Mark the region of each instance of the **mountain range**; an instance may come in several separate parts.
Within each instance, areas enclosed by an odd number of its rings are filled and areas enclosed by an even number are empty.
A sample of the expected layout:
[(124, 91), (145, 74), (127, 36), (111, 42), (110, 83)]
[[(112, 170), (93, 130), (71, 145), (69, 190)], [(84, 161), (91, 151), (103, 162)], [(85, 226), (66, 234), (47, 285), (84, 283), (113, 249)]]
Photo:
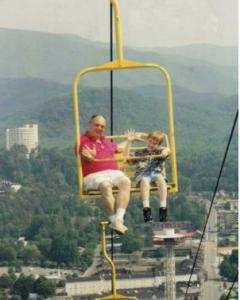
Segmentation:
[[(107, 44), (91, 41), (72, 35), (65, 35), (44, 33), (40, 32), (8, 29), (0, 29), (0, 47), (1, 51), (0, 64), (0, 78), (39, 78), (66, 84), (71, 84), (76, 73), (82, 69), (87, 67), (99, 65), (109, 61), (109, 45)], [(168, 69), (175, 85), (197, 92), (210, 93), (218, 93), (229, 96), (237, 93), (237, 49), (229, 47), (219, 47), (211, 45), (189, 45), (189, 46), (173, 48), (168, 49), (164, 48), (160, 49), (156, 48), (143, 50), (124, 47), (125, 55), (126, 59), (159, 64)], [(128, 88), (151, 84), (155, 85), (162, 84), (163, 80), (160, 76), (156, 75), (156, 71), (144, 70), (130, 70), (132, 71), (114, 72), (114, 82), (117, 87), (126, 87)], [(87, 85), (100, 87), (109, 85), (109, 74), (102, 73), (89, 76), (83, 79), (83, 84)]]
[[(31, 31), (0, 29), (0, 45), (1, 49), (0, 70), (0, 146), (5, 144), (5, 128), (20, 126), (26, 123), (39, 123), (40, 133), (40, 144), (44, 146), (61, 146), (72, 145), (74, 141), (73, 110), (72, 106), (71, 85), (74, 75), (83, 68), (101, 64), (109, 60), (109, 48), (107, 44), (89, 41), (76, 36), (51, 34)], [(190, 149), (194, 151), (212, 149), (217, 150), (227, 139), (237, 105), (237, 61), (235, 48), (226, 48), (209, 45), (191, 45), (177, 48), (131, 49), (125, 48), (125, 56), (129, 59), (160, 64), (168, 68), (172, 77), (174, 102), (176, 140), (178, 149)], [(168, 123), (164, 82), (154, 71), (134, 70), (135, 71), (114, 72), (114, 132), (119, 133), (129, 128), (145, 131), (160, 128), (167, 131)], [(93, 113), (101, 113), (109, 117), (109, 74), (98, 73), (82, 79), (80, 91), (82, 129), (84, 130), (89, 116)]]

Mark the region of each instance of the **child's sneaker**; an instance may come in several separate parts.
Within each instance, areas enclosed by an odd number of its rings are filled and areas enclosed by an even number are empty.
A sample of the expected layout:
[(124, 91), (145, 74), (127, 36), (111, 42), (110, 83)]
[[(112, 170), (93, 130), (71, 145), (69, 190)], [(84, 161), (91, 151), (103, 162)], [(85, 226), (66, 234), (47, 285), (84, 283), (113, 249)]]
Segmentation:
[(109, 226), (112, 229), (117, 233), (121, 235), (123, 235), (128, 229), (123, 223), (122, 221), (118, 220), (114, 221), (116, 222), (111, 222)]
[(159, 220), (160, 222), (164, 222), (168, 221), (167, 214), (167, 208), (163, 207), (160, 207), (159, 210)]
[(144, 222), (148, 222), (152, 221), (151, 208), (149, 207), (145, 207), (144, 206), (143, 211)]

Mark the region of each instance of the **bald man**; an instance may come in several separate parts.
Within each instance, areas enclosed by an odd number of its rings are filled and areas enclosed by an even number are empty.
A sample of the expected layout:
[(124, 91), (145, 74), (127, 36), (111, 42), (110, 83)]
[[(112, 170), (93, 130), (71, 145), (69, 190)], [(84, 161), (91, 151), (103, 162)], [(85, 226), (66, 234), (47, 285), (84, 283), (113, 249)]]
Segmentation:
[[(123, 172), (119, 170), (117, 163), (114, 159), (114, 154), (118, 152), (122, 152), (124, 149), (123, 143), (119, 145), (113, 143), (103, 135), (107, 126), (105, 118), (101, 115), (93, 115), (89, 121), (89, 127), (86, 133), (81, 136), (81, 139), (79, 153), (81, 156), (85, 190), (99, 190), (103, 198), (103, 205), (110, 221), (110, 227), (118, 233), (123, 234), (127, 231), (127, 227), (124, 224), (124, 217), (129, 201), (131, 184), (130, 180)], [(117, 187), (119, 191), (115, 200), (112, 190), (113, 187)], [(102, 159), (104, 161), (97, 161)]]

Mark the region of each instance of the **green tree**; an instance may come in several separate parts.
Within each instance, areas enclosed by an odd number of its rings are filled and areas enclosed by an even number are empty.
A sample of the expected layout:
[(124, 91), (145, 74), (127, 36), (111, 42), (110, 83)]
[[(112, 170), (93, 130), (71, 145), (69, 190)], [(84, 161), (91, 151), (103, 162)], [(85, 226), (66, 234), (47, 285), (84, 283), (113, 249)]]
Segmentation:
[(11, 295), (9, 299), (12, 300), (21, 300), (21, 297), (18, 295)]
[(222, 262), (220, 266), (220, 275), (226, 278), (231, 281), (233, 281), (238, 271), (238, 251), (234, 250), (230, 256), (226, 256)]
[(6, 274), (3, 274), (0, 278), (0, 290), (1, 288), (4, 289), (8, 289), (12, 288), (12, 287), (14, 283), (14, 279), (12, 278), (13, 277)]
[(58, 264), (63, 263), (69, 264), (73, 263), (77, 263), (79, 259), (79, 253), (77, 245), (75, 241), (70, 240), (65, 237), (57, 237), (53, 239), (51, 247), (51, 256), (52, 260), (56, 261)]
[(23, 260), (24, 264), (29, 264), (34, 263), (39, 261), (41, 254), (39, 250), (36, 245), (27, 245), (22, 249), (21, 250), (19, 254), (19, 257)]
[(135, 236), (133, 233), (130, 233), (126, 235), (122, 238), (122, 246), (121, 248), (124, 253), (131, 253), (135, 251), (140, 250), (142, 245), (142, 242), (140, 238)]
[(34, 288), (34, 292), (35, 292), (39, 295), (44, 296), (42, 297), (47, 298), (54, 295), (55, 293), (55, 287), (54, 283), (53, 283), (43, 276), (41, 276), (35, 281)]
[(80, 257), (80, 267), (82, 271), (84, 271), (92, 264), (93, 258), (93, 252), (94, 252), (92, 248), (87, 247), (86, 251), (85, 249), (84, 251)]
[(35, 280), (34, 279), (32, 276), (26, 276), (22, 274), (21, 274), (19, 278), (15, 281), (14, 286), (13, 284), (12, 294), (20, 295), (22, 300), (27, 300), (30, 292), (34, 291), (33, 290)]
[(5, 244), (6, 243), (1, 243), (0, 246), (0, 261), (4, 261), (13, 262), (16, 258), (16, 252), (14, 248), (10, 246)]
[(0, 300), (7, 300), (8, 298), (8, 294), (7, 290), (3, 289), (0, 289)]
[(223, 294), (222, 294), (220, 298), (220, 300), (228, 300), (227, 295)]
[(32, 218), (31, 223), (27, 229), (26, 232), (26, 238), (31, 240), (35, 238), (35, 237), (39, 232), (41, 228), (44, 224), (44, 218), (41, 216), (37, 215)]

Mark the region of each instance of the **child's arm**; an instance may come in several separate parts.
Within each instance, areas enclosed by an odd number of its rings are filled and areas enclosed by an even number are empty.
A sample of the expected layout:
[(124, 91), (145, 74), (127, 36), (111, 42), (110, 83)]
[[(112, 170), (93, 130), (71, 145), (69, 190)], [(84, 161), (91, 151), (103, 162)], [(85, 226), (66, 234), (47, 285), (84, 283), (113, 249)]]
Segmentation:
[(166, 159), (170, 154), (171, 153), (170, 148), (169, 142), (167, 134), (164, 133), (165, 141), (165, 145), (167, 146), (163, 148), (161, 152), (161, 158)]
[(169, 141), (168, 138), (167, 134), (164, 133), (165, 139), (165, 143), (166, 147), (170, 149)]

